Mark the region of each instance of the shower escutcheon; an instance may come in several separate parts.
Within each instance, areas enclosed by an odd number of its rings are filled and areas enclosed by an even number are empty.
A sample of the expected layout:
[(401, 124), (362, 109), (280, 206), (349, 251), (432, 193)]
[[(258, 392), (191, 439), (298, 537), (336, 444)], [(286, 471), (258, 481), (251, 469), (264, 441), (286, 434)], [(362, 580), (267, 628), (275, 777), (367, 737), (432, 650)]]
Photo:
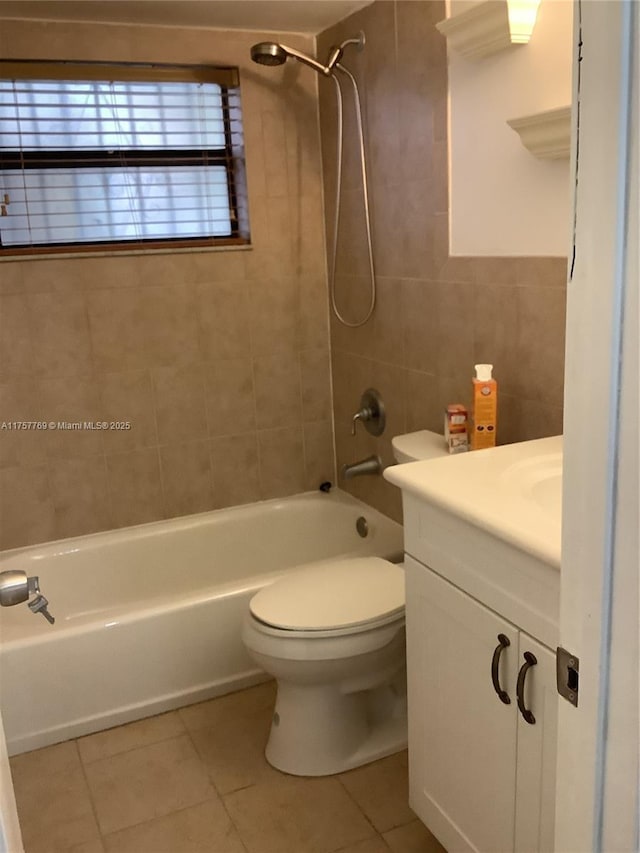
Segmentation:
[(380, 436), (384, 431), (386, 423), (386, 413), (384, 404), (380, 394), (375, 388), (369, 388), (364, 391), (361, 397), (359, 411), (352, 417), (352, 435), (356, 436), (356, 429), (358, 421), (362, 422), (369, 433), (375, 436)]

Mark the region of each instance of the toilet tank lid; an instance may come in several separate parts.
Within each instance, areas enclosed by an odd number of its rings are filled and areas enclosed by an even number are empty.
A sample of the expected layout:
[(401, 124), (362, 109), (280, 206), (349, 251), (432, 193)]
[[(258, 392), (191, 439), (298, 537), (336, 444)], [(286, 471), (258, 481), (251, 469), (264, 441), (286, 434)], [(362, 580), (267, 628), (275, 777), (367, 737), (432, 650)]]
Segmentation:
[(424, 460), (448, 455), (448, 451), (446, 441), (443, 435), (427, 430), (422, 430), (392, 437), (392, 446), (397, 455), (399, 451), (404, 457), (416, 460)]
[(253, 597), (250, 603), (250, 610), (254, 617), (271, 626), (293, 630), (323, 631), (365, 624), (393, 614), (403, 612), (405, 601), (404, 572), (401, 567), (378, 557), (364, 557), (324, 561), (295, 569), (279, 580), (265, 587)]

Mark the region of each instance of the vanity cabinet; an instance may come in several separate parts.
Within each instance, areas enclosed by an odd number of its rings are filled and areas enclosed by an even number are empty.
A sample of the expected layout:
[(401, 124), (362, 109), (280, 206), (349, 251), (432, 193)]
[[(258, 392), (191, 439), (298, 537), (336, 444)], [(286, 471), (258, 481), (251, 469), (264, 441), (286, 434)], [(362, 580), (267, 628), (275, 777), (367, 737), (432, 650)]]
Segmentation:
[[(557, 709), (554, 653), (530, 635), (409, 555), (405, 556), (407, 616), (410, 805), (449, 851), (478, 851), (482, 853), (532, 853), (553, 851)], [(516, 686), (520, 675), (521, 710), (518, 706)]]

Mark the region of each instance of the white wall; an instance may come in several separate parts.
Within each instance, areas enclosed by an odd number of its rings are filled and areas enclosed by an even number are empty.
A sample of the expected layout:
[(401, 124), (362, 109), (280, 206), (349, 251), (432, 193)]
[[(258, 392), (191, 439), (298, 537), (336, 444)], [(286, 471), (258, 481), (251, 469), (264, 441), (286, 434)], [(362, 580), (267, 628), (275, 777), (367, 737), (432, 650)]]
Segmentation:
[[(450, 245), (452, 255), (504, 256), (566, 255), (568, 251), (570, 208), (569, 160), (554, 161), (537, 159), (524, 148), (517, 133), (506, 124), (506, 120), (569, 104), (571, 100), (572, 32), (572, 0), (542, 0), (532, 38), (528, 45), (514, 47), (484, 59), (470, 61), (449, 49), (449, 97)], [(448, 16), (476, 4), (464, 0), (448, 0)]]

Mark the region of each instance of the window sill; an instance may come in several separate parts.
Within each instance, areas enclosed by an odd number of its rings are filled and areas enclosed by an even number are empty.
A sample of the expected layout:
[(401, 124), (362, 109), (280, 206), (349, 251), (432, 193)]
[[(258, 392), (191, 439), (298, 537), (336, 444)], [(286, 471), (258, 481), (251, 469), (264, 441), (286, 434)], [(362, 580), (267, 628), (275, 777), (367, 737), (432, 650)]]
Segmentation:
[(90, 250), (48, 251), (45, 247), (41, 250), (26, 250), (13, 252), (9, 250), (0, 250), (0, 264), (4, 262), (62, 259), (76, 259), (102, 257), (144, 256), (148, 255), (206, 253), (233, 252), (250, 250), (254, 247), (249, 241), (243, 242), (235, 242), (224, 245), (214, 245), (206, 244), (178, 247), (165, 246), (150, 248), (109, 248)]

